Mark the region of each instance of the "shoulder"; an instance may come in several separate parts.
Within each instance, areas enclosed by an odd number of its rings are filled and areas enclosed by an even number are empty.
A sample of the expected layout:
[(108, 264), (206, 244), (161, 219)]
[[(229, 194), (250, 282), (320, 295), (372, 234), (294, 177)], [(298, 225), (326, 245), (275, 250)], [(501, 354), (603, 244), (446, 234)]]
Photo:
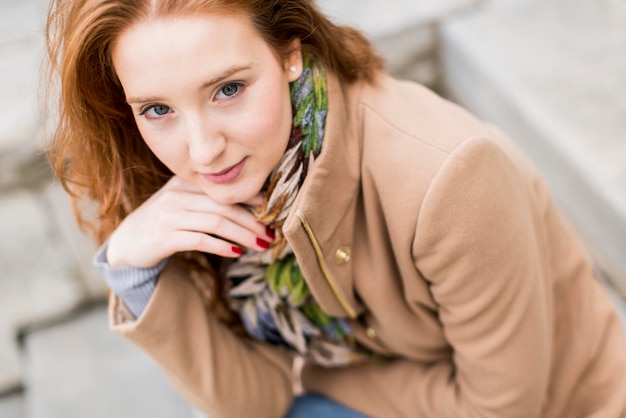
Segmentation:
[(406, 223), (408, 219), (429, 218), (425, 213), (431, 210), (437, 212), (444, 209), (457, 219), (465, 218), (463, 213), (472, 214), (481, 213), (485, 206), (499, 206), (501, 202), (514, 200), (519, 204), (532, 198), (543, 187), (536, 187), (541, 181), (532, 165), (509, 137), (501, 130), (427, 88), (414, 82), (402, 81), (381, 74), (374, 84), (364, 84), (353, 99), (356, 123), (361, 143), (361, 186), (366, 193), (374, 193), (379, 196), (381, 205), (393, 207), (401, 222)]
[(467, 138), (479, 136), (488, 136), (486, 124), (466, 109), (441, 96), (426, 86), (410, 81), (396, 79), (381, 73), (372, 83), (364, 84), (358, 97), (358, 106), (362, 122), (369, 129), (363, 130), (364, 140), (393, 140), (397, 138), (411, 139), (426, 146), (438, 149), (445, 153), (449, 153)]
[(463, 108), (422, 85), (414, 82), (399, 80), (381, 73), (372, 84), (366, 83), (349, 90), (348, 94), (354, 129), (360, 142), (362, 170), (374, 172), (382, 179), (394, 183), (403, 181), (401, 177), (410, 174), (412, 184), (416, 187), (428, 187), (443, 167), (454, 169), (463, 166), (467, 160), (477, 159), (494, 169), (502, 165), (501, 158), (508, 159), (511, 165), (519, 166), (520, 174), (533, 176), (532, 168), (513, 141), (502, 131)]

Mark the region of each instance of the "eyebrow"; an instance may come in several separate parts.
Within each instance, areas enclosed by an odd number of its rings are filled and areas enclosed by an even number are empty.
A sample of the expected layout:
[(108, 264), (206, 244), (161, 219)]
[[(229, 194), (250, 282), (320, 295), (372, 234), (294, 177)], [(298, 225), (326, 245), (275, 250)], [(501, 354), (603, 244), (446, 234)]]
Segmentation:
[[(252, 63), (248, 63), (248, 64), (232, 66), (221, 73), (205, 82), (201, 85), (200, 89), (205, 89), (237, 73), (242, 71), (251, 69), (255, 65)], [(156, 96), (148, 96), (144, 97), (131, 97), (126, 100), (128, 104), (136, 104), (141, 103), (156, 102), (164, 100), (162, 97)]]

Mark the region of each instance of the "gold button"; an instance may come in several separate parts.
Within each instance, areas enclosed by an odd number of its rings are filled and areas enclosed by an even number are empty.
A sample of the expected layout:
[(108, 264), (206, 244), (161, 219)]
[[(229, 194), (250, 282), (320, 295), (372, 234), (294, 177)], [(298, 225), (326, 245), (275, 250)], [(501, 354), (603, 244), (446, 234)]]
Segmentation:
[(371, 327), (367, 327), (366, 330), (366, 335), (371, 339), (375, 339), (377, 338), (377, 334), (375, 330)]
[(337, 250), (335, 255), (337, 264), (342, 265), (348, 263), (350, 259), (351, 255), (350, 248), (345, 246), (343, 246), (338, 249)]

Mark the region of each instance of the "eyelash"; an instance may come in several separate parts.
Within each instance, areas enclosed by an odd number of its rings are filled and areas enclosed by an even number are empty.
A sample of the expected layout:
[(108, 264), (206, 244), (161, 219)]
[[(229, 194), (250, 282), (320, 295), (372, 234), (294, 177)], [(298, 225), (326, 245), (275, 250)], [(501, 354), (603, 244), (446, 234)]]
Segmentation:
[(228, 82), (220, 87), (216, 96), (223, 92), (224, 89), (228, 87), (233, 86), (237, 87), (237, 91), (233, 94), (231, 96), (227, 96), (224, 98), (218, 100), (228, 100), (234, 97), (238, 96), (245, 87), (245, 84), (241, 82)]
[[(159, 104), (151, 104), (141, 109), (139, 116), (143, 116), (150, 120), (156, 120), (161, 118), (165, 116), (171, 109), (170, 107), (165, 105)], [(157, 107), (163, 107), (168, 109), (167, 113), (163, 115), (153, 116), (147, 115), (147, 112)]]
[[(170, 113), (171, 109), (169, 106), (161, 104), (150, 104), (141, 109), (139, 116), (143, 116), (150, 120), (156, 120), (160, 119)], [(224, 88), (233, 86), (237, 87), (237, 91), (231, 95), (219, 100), (229, 100), (233, 98), (238, 96), (246, 85), (241, 82), (230, 82), (221, 86), (216, 96), (223, 92)], [(166, 114), (155, 116), (151, 116), (146, 113), (157, 107), (161, 107), (169, 109)]]

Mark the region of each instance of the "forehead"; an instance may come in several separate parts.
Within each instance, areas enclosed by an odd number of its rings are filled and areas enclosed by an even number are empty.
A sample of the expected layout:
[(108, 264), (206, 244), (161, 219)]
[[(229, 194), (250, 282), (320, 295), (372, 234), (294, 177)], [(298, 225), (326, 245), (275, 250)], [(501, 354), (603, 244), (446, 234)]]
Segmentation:
[(242, 47), (249, 43), (245, 40), (255, 43), (262, 39), (252, 24), (249, 18), (243, 15), (206, 13), (187, 16), (179, 16), (155, 17), (141, 20), (133, 24), (120, 33), (113, 46), (113, 56), (122, 55), (129, 52), (135, 54), (141, 53), (144, 48), (148, 51), (158, 50), (164, 54), (170, 51), (181, 51), (202, 46), (206, 48), (223, 46), (230, 48), (234, 46)]
[(276, 59), (275, 54), (256, 30), (249, 19), (242, 15), (208, 14), (201, 14), (192, 16), (177, 16), (161, 18), (153, 18), (137, 22), (121, 33), (114, 44), (112, 54), (114, 67), (125, 89), (140, 79), (143, 85), (156, 85), (167, 79), (169, 83), (173, 77), (179, 78), (183, 77), (188, 80), (201, 79), (218, 74), (226, 68), (247, 63), (261, 63)]

